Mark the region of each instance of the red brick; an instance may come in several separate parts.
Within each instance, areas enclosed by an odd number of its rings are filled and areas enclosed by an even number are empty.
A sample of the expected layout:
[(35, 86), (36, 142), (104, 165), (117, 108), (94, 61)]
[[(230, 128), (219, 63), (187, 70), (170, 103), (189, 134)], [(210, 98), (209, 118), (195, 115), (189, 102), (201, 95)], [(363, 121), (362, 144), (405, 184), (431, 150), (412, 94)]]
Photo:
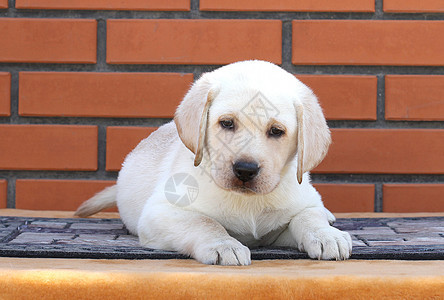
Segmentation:
[(444, 174), (444, 158), (443, 154), (444, 144), (444, 130), (438, 129), (332, 129), (332, 136), (333, 142), (327, 155), (323, 162), (315, 169), (315, 172), (326, 173), (374, 173), (381, 174), (385, 173), (400, 174)]
[(21, 9), (61, 9), (84, 10), (138, 10), (142, 11), (146, 10), (159, 11), (157, 10), (180, 11), (190, 11), (190, 0), (152, 0), (148, 1), (144, 0), (128, 0), (124, 1), (120, 0), (66, 0), (62, 1), (56, 0), (16, 0), (16, 8)]
[(322, 199), (326, 207), (333, 212), (374, 212), (375, 185), (371, 184), (314, 184), (315, 187), (322, 196)]
[(137, 146), (140, 141), (148, 136), (158, 128), (152, 127), (108, 127), (107, 130), (106, 158), (106, 171), (116, 171), (120, 170), (120, 169), (125, 157)]
[(385, 79), (385, 86), (386, 90), (385, 97), (385, 117), (389, 120), (423, 120), (428, 121), (437, 120), (444, 121), (444, 76), (423, 75), (419, 76), (412, 75), (408, 76), (388, 75)]
[(282, 30), (282, 22), (278, 20), (107, 20), (107, 62), (114, 64), (124, 63), (131, 64), (225, 64), (240, 60), (253, 59), (262, 59), (281, 64)]
[(298, 20), (293, 22), (293, 53), (292, 60), (293, 64), (320, 65), (414, 65), (444, 65), (444, 39), (438, 38), (444, 30), (444, 21), (416, 21), (336, 20)]
[(73, 211), (77, 209), (79, 205), (106, 187), (113, 185), (115, 181), (85, 180), (44, 180), (20, 179), (16, 181), (16, 209), (43, 210), (56, 210), (65, 211), (63, 210)]
[(20, 72), (19, 99), (19, 114), (25, 116), (59, 116), (98, 117), (148, 117), (169, 118), (173, 116), (174, 112), (193, 80), (193, 74), (161, 73), (83, 73), (47, 72)]
[(254, 0), (245, 0), (241, 1), (235, 0), (200, 0), (200, 9), (206, 11), (314, 11), (337, 12), (375, 12), (375, 4), (373, 0), (344, 0), (336, 1), (314, 0), (302, 0), (298, 1), (290, 0), (282, 0), (278, 1), (270, 0), (264, 0), (260, 1)]
[(7, 181), (5, 180), (0, 180), (0, 209), (2, 208), (6, 208), (7, 206)]
[(440, 12), (444, 12), (444, 4), (442, 0), (420, 0), (422, 1), (414, 0), (383, 0), (383, 10), (386, 12), (398, 12), (413, 13), (436, 12), (436, 13)]
[(332, 120), (376, 120), (377, 96), (377, 78), (374, 76), (348, 76), (312, 75), (297, 75), (297, 78), (306, 84), (312, 89), (319, 99), (323, 108), (327, 119)]
[(8, 0), (0, 0), (0, 9), (4, 9), (8, 8)]
[(11, 81), (11, 77), (10, 73), (0, 72), (0, 116), (10, 116), (10, 93)]
[(97, 169), (97, 142), (98, 130), (96, 126), (45, 125), (0, 125), (0, 165), (0, 169), (15, 170), (87, 170), (91, 171)]
[(0, 62), (29, 62), (52, 63), (96, 63), (96, 50), (97, 24), (96, 20), (80, 19), (52, 19), (2, 18), (0, 21), (0, 54)]
[(399, 212), (403, 213), (414, 212), (444, 212), (444, 184), (383, 184), (383, 212)]

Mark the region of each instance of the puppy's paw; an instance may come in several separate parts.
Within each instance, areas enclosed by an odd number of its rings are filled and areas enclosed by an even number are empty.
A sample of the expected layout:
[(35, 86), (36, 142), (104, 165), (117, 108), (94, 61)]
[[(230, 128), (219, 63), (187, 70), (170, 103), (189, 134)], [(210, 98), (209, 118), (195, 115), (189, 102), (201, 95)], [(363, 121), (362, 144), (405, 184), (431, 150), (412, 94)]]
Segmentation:
[(299, 250), (302, 251), (307, 252), (310, 257), (314, 259), (333, 260), (331, 259), (340, 260), (344, 260), (350, 257), (352, 250), (352, 243), (350, 235), (348, 232), (341, 231), (333, 227), (326, 227), (313, 231), (306, 231), (302, 237), (302, 239), (299, 244)]
[(194, 258), (199, 261), (206, 264), (221, 265), (251, 265), (251, 255), (249, 249), (234, 238), (230, 238), (228, 239), (224, 239), (213, 241), (207, 244), (203, 245), (199, 245), (195, 252)]
[(336, 217), (326, 208), (325, 207), (325, 211), (327, 218), (327, 219), (330, 225), (333, 225), (335, 223), (336, 219)]

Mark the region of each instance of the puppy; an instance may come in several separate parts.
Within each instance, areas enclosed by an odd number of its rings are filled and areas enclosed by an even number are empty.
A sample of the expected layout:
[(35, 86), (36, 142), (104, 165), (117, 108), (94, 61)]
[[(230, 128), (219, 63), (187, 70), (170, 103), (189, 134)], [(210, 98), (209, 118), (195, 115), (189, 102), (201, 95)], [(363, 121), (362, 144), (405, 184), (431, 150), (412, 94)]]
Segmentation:
[(350, 257), (352, 248), (350, 235), (331, 226), (335, 218), (323, 205), (320, 196), (310, 183), (309, 171), (318, 165), (325, 156), (331, 141), (330, 133), (321, 109), (313, 92), (293, 76), (276, 65), (262, 61), (244, 61), (231, 64), (202, 75), (192, 86), (177, 109), (173, 121), (162, 126), (139, 144), (125, 159), (116, 184), (95, 195), (79, 208), (75, 215), (84, 217), (117, 204), (122, 220), (131, 233), (138, 236), (142, 247), (176, 251), (188, 255), (205, 264), (236, 265), (249, 265), (251, 261), (249, 247), (270, 246), (289, 246), (307, 252), (311, 258), (344, 260)]

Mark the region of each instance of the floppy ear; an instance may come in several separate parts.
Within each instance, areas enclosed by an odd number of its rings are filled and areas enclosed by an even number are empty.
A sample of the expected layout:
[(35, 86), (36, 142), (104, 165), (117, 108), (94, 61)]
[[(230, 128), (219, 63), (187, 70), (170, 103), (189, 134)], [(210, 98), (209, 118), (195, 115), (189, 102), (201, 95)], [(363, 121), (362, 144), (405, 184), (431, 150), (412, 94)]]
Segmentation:
[(323, 159), (327, 153), (331, 140), (331, 135), (321, 108), (315, 95), (308, 88), (308, 93), (301, 99), (294, 104), (296, 110), (297, 124), (297, 153), (298, 157), (297, 178), (299, 185), (302, 181), (302, 175), (316, 167)]
[(213, 100), (215, 97), (215, 91), (211, 90), (211, 86), (207, 78), (207, 74), (203, 74), (192, 86), (177, 109), (175, 114), (174, 121), (176, 125), (180, 139), (187, 148), (195, 154), (194, 166), (198, 166), (201, 162), (203, 155), (203, 149), (205, 138), (209, 109)]

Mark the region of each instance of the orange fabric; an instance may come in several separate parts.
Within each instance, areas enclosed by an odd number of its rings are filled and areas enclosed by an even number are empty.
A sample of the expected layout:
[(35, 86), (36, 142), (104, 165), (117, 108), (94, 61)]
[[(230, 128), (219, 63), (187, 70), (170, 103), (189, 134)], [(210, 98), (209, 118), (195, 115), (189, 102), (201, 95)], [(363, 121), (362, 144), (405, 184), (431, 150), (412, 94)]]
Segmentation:
[(301, 260), (288, 260), (254, 261), (251, 266), (239, 267), (206, 266), (191, 260), (142, 260), (138, 261), (120, 260), (34, 259), (0, 258), (0, 283), (1, 299), (136, 299), (142, 298), (153, 299), (188, 299), (192, 298), (223, 299), (243, 298), (248, 299), (321, 299), (441, 299), (444, 295), (444, 261), (352, 261), (333, 262)]
[[(214, 299), (386, 299), (444, 299), (444, 261), (396, 261), (382, 260), (368, 261), (360, 260), (338, 261), (290, 260), (273, 260), (253, 261), (251, 266), (235, 267), (211, 266), (201, 264), (193, 260), (100, 260), (78, 259), (0, 258), (0, 299), (125, 299), (191, 299), (195, 298)], [(6, 209), (0, 211), (0, 215), (55, 217), (71, 217), (73, 212), (37, 212)], [(340, 214), (341, 217), (386, 216), (420, 216), (420, 214)], [(117, 213), (101, 213), (99, 217), (118, 217)], [(421, 214), (424, 216), (437, 214)]]

